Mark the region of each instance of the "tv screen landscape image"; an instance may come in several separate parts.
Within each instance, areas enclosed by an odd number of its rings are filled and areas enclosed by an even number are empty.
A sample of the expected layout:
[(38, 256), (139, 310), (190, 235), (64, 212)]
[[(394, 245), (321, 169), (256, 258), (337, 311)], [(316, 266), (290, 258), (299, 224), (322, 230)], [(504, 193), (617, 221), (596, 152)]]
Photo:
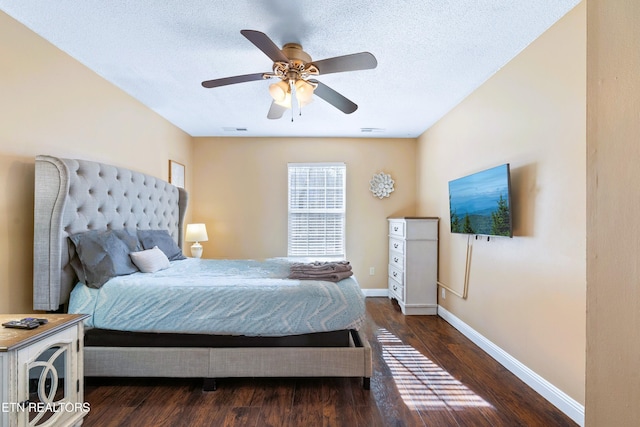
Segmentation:
[(449, 182), (449, 195), (451, 232), (456, 233), (512, 237), (512, 224), (510, 186), (510, 170), (509, 163), (466, 176)]

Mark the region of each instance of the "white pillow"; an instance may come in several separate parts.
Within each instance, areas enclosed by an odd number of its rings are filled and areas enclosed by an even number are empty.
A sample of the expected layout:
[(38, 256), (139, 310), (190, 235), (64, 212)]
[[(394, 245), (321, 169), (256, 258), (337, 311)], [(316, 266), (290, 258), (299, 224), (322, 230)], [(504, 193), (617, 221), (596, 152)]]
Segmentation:
[(162, 250), (155, 246), (151, 249), (130, 253), (130, 256), (133, 262), (142, 273), (151, 273), (168, 268), (170, 264), (169, 260)]

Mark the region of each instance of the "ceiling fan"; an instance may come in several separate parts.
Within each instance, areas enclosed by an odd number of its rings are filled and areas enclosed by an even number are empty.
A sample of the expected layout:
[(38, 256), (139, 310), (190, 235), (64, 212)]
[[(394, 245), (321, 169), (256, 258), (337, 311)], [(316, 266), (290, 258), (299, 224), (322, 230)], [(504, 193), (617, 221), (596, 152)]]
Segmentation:
[(358, 108), (356, 104), (339, 93), (314, 78), (315, 76), (348, 71), (371, 69), (377, 67), (377, 60), (370, 52), (364, 52), (313, 61), (298, 43), (286, 43), (281, 50), (265, 33), (253, 30), (242, 30), (241, 34), (268, 56), (274, 62), (272, 72), (256, 73), (203, 81), (202, 86), (206, 88), (212, 88), (239, 83), (268, 79), (278, 79), (279, 81), (270, 85), (269, 92), (273, 99), (267, 118), (272, 119), (280, 119), (286, 110), (292, 108), (292, 103), (295, 99), (300, 109), (311, 101), (314, 94), (346, 114), (353, 113)]

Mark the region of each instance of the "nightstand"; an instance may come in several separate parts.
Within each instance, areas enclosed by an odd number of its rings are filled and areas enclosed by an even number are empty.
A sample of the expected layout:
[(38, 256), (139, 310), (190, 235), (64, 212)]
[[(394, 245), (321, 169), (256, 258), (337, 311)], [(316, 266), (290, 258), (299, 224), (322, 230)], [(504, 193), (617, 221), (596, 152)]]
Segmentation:
[(83, 320), (90, 316), (82, 314), (0, 314), (0, 323), (30, 317), (46, 318), (48, 323), (31, 330), (16, 329), (0, 327), (0, 426), (79, 426), (90, 409), (88, 404), (84, 403), (83, 359)]

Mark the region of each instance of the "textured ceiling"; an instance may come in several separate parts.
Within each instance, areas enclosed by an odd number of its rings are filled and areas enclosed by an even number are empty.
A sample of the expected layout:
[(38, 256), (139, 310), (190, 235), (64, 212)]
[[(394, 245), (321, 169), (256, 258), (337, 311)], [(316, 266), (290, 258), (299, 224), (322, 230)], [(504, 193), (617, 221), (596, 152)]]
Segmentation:
[[(192, 136), (413, 137), (417, 137), (480, 85), (577, 4), (580, 0), (420, 0), (374, 2), (367, 0), (338, 1), (178, 0), (108, 0), (0, 0), (0, 9), (25, 25)], [(201, 81), (237, 75), (271, 71), (272, 61), (239, 33), (243, 28), (265, 32), (279, 47), (290, 42), (299, 43), (314, 60), (366, 51), (373, 53), (378, 61), (377, 69), (331, 74), (317, 79), (358, 104), (358, 110), (348, 116), (319, 98), (292, 117), (289, 111), (279, 120), (266, 119), (271, 102), (267, 87), (274, 81), (257, 81), (210, 89), (201, 87)]]

